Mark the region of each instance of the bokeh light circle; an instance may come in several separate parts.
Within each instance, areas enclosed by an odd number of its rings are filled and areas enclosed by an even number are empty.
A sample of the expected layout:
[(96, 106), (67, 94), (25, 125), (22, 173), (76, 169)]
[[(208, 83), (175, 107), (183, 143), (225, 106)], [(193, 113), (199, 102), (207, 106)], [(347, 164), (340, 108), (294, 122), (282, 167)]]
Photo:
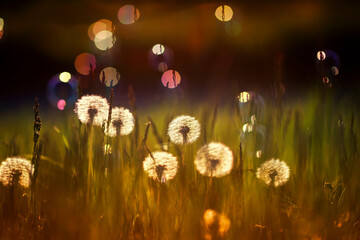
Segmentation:
[(317, 58), (320, 62), (321, 61), (325, 60), (326, 56), (326, 53), (323, 51), (318, 51), (317, 56)]
[(62, 99), (60, 99), (57, 103), (57, 108), (60, 110), (64, 110), (64, 109), (66, 105), (66, 101)]
[(116, 68), (112, 67), (105, 67), (100, 73), (99, 78), (102, 83), (106, 83), (104, 84), (108, 87), (117, 85), (120, 79), (120, 75)]
[(0, 18), (0, 33), (2, 31), (4, 26), (4, 22), (3, 18)]
[(173, 70), (169, 70), (165, 72), (164, 72), (161, 79), (163, 85), (168, 88), (176, 88), (180, 83), (181, 79), (180, 75), (177, 71)]
[(96, 59), (94, 55), (85, 52), (77, 56), (75, 60), (74, 65), (78, 73), (82, 74), (83, 75), (89, 75), (90, 70), (94, 70), (96, 67)]
[(95, 36), (100, 32), (102, 31), (106, 31), (113, 32), (115, 27), (114, 28), (113, 22), (107, 19), (102, 19), (90, 25), (88, 29), (88, 34), (89, 38), (93, 41), (95, 40)]
[(71, 74), (67, 72), (62, 72), (59, 76), (60, 81), (66, 83), (71, 79)]
[(74, 76), (75, 75), (70, 74), (70, 77), (67, 82), (63, 82), (60, 78), (60, 76), (64, 76), (65, 75), (63, 74), (68, 72), (64, 72), (55, 75), (50, 79), (47, 85), (47, 96), (49, 103), (60, 110), (64, 110), (66, 106), (70, 106), (74, 104), (76, 100), (77, 96), (77, 92), (76, 94), (78, 81)]
[(139, 18), (140, 17), (140, 13), (138, 9), (133, 5), (125, 5), (121, 7), (118, 12), (118, 18), (120, 22), (121, 23), (126, 25), (135, 23)]
[(157, 44), (153, 46), (152, 51), (155, 55), (160, 55), (164, 53), (165, 49), (165, 47), (161, 44)]
[(227, 5), (221, 5), (216, 9), (215, 14), (216, 18), (221, 21), (226, 22), (231, 20), (233, 16), (233, 12), (232, 8)]
[(113, 47), (114, 43), (116, 40), (116, 38), (114, 37), (112, 32), (107, 30), (103, 30), (96, 34), (94, 40), (95, 46), (99, 49), (104, 51)]
[(0, 40), (2, 38), (3, 34), (4, 22), (3, 18), (0, 18)]

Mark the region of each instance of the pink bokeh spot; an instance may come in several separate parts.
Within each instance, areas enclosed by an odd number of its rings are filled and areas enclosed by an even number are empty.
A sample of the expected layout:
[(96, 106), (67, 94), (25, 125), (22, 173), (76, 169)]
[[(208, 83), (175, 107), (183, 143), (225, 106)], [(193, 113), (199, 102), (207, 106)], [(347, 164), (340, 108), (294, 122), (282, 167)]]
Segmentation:
[(59, 110), (64, 110), (64, 109), (66, 105), (66, 101), (62, 99), (61, 99), (57, 102), (57, 106)]
[(177, 87), (180, 83), (181, 79), (180, 75), (177, 71), (173, 70), (169, 70), (165, 72), (164, 72), (161, 79), (163, 85), (168, 88), (173, 88)]

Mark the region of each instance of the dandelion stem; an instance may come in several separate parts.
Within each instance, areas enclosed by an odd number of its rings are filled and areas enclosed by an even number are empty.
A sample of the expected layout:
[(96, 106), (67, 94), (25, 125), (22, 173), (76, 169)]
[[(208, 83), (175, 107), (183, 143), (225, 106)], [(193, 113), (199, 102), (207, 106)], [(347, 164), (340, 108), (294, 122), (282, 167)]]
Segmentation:
[(93, 171), (92, 162), (92, 154), (93, 136), (93, 129), (92, 123), (89, 127), (89, 138), (88, 155), (88, 166), (87, 183), (87, 190), (86, 201), (87, 205), (89, 203), (90, 193), (90, 184)]

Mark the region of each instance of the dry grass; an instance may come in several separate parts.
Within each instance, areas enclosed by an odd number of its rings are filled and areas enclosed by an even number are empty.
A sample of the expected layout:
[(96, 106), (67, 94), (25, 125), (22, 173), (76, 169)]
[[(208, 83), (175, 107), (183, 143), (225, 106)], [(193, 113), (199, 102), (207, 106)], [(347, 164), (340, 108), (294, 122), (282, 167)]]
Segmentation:
[[(240, 139), (243, 124), (249, 121), (243, 108), (239, 109), (233, 98), (214, 104), (192, 104), (183, 102), (169, 106), (168, 101), (148, 109), (136, 109), (137, 125), (130, 135), (110, 139), (111, 153), (105, 159), (103, 147), (107, 140), (100, 127), (93, 127), (93, 175), (91, 179), (88, 203), (87, 194), (89, 127), (79, 122), (73, 112), (65, 112), (60, 119), (52, 119), (44, 113), (40, 138), (43, 143), (36, 184), (32, 192), (17, 185), (10, 187), (0, 186), (1, 219), (0, 224), (0, 239), (210, 239), (274, 239), (359, 239), (360, 235), (360, 194), (358, 138), (359, 132), (359, 121), (357, 109), (350, 100), (336, 101), (332, 93), (316, 93), (298, 101), (280, 103), (267, 98), (264, 118), (257, 122), (266, 128), (265, 138), (253, 131), (244, 138)], [(32, 151), (31, 112), (27, 110), (1, 119), (0, 140), (0, 155), (3, 160), (9, 156), (19, 155), (31, 159)], [(213, 179), (201, 175), (196, 171), (193, 161), (197, 150), (203, 145), (212, 141), (222, 142), (234, 152), (234, 168), (228, 176)], [(148, 154), (147, 147), (150, 152), (167, 150), (184, 163), (173, 180), (162, 184), (148, 177), (142, 168), (142, 162)], [(180, 147), (171, 143), (166, 133), (168, 123), (176, 116), (182, 114), (192, 115), (199, 120), (202, 127), (201, 136), (195, 143)], [(283, 186), (276, 188), (267, 186), (256, 178), (254, 170), (269, 158), (279, 158), (288, 164), (291, 172), (289, 181)], [(208, 209), (212, 209), (228, 218), (231, 224), (228, 233), (220, 234), (218, 230), (222, 223), (220, 217), (210, 230), (202, 215)], [(142, 143), (149, 118), (152, 123), (147, 133), (146, 146)], [(256, 150), (263, 148), (261, 158), (256, 158)], [(35, 200), (32, 207), (31, 198)]]

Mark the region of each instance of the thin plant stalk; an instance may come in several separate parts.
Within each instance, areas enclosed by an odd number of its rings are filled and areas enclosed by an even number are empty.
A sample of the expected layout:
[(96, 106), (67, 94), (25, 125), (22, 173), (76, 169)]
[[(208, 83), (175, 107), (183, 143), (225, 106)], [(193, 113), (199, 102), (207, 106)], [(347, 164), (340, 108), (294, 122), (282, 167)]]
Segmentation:
[(89, 203), (90, 193), (90, 186), (91, 178), (93, 173), (92, 158), (92, 154), (93, 136), (93, 128), (92, 123), (89, 127), (89, 135), (88, 158), (88, 166), (87, 183), (87, 190), (86, 201), (87, 205)]

